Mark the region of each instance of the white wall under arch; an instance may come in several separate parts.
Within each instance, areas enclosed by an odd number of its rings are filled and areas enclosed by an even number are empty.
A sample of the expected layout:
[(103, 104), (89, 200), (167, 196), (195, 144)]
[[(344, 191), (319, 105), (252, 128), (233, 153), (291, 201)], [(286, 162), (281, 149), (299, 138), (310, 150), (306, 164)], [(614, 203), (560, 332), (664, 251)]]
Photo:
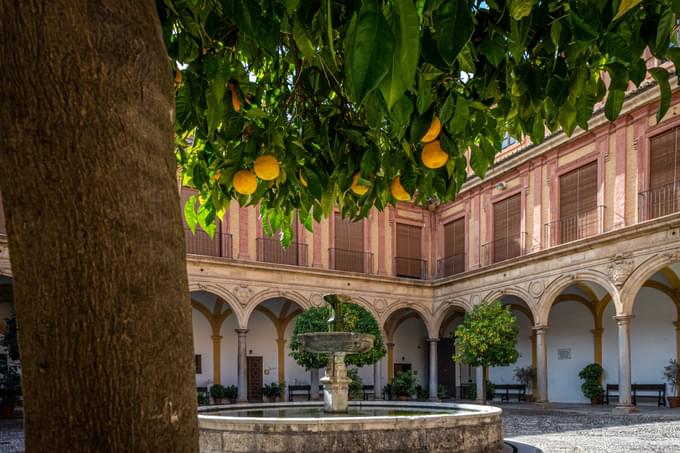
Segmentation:
[[(285, 354), (285, 365), (286, 385), (310, 385), (310, 372), (306, 371), (302, 366), (298, 365), (290, 354), (290, 344), (295, 324), (295, 319), (293, 319), (288, 325), (285, 332), (286, 343)], [(320, 377), (323, 376), (323, 371), (320, 372)]]
[(512, 313), (516, 316), (519, 333), (517, 339), (517, 349), (520, 355), (516, 363), (505, 367), (490, 368), (489, 373), (489, 380), (496, 384), (518, 384), (514, 377), (514, 368), (531, 366), (532, 362), (531, 345), (532, 325), (530, 319), (523, 313), (513, 310)]
[[(581, 369), (594, 361), (593, 336), (591, 331), (594, 326), (592, 313), (582, 304), (575, 302), (568, 301), (553, 305), (549, 318), (547, 341), (548, 371), (548, 399), (553, 402), (560, 402), (581, 403), (590, 402), (583, 395), (580, 389), (581, 382), (577, 375)], [(558, 360), (558, 349), (571, 349), (571, 359), (564, 359)]]
[(604, 384), (618, 384), (618, 325), (614, 317), (616, 313), (614, 304), (610, 303), (605, 308), (603, 315), (603, 319), (602, 354), (602, 365), (605, 371), (604, 376)]
[(226, 386), (237, 385), (238, 337), (235, 330), (239, 328), (236, 316), (232, 314), (224, 320), (220, 330), (220, 335), (222, 336), (221, 351), (221, 383)]
[(665, 383), (662, 375), (663, 369), (670, 359), (676, 358), (676, 350), (675, 327), (673, 323), (677, 318), (676, 308), (668, 296), (658, 290), (642, 287), (637, 295), (633, 309), (633, 318), (630, 325), (631, 345), (632, 383), (649, 384), (656, 384)]
[(192, 308), (193, 338), (194, 350), (194, 354), (201, 355), (201, 359), (202, 365), (200, 374), (196, 373), (196, 386), (208, 386), (213, 384), (213, 360), (211, 332), (212, 332), (209, 322), (204, 315), (194, 308)]
[(426, 387), (428, 383), (428, 357), (429, 351), (426, 341), (428, 337), (428, 333), (423, 321), (419, 318), (410, 318), (402, 323), (393, 335), (394, 348), (393, 363), (410, 363), (413, 371), (417, 373), (417, 377), (421, 386)]
[(253, 311), (249, 319), (247, 341), (247, 356), (262, 356), (263, 360), (263, 385), (278, 382), (278, 360), (277, 335), (275, 327), (271, 320), (265, 315), (259, 311)]

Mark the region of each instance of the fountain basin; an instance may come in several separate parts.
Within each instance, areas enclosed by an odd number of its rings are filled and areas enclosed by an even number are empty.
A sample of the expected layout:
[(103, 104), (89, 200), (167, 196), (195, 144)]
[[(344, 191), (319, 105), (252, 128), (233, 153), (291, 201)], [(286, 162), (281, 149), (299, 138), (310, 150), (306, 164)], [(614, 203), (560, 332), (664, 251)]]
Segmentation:
[(316, 333), (307, 333), (298, 335), (298, 340), (300, 344), (300, 349), (312, 353), (330, 354), (335, 352), (352, 353), (356, 353), (368, 351), (373, 347), (374, 339), (373, 335), (351, 332), (320, 332)]
[(204, 407), (199, 409), (200, 451), (214, 453), (239, 452), (406, 452), (463, 452), (468, 453), (501, 452), (503, 447), (503, 435), (500, 409), (488, 406), (445, 403), (370, 401), (350, 402), (349, 414), (325, 414), (321, 403), (315, 402), (264, 404), (242, 404), (223, 406)]

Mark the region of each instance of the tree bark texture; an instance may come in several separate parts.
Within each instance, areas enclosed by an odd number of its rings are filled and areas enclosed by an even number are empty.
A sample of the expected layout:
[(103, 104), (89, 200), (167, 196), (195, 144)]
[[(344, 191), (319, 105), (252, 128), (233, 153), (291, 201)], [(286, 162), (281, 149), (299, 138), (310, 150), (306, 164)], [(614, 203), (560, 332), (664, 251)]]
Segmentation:
[(191, 313), (173, 150), (174, 99), (172, 73), (162, 39), (155, 3), (150, 0), (2, 0), (0, 26), (0, 183), (7, 222), (23, 370), (26, 448), (30, 452), (191, 452), (197, 450), (197, 427)]

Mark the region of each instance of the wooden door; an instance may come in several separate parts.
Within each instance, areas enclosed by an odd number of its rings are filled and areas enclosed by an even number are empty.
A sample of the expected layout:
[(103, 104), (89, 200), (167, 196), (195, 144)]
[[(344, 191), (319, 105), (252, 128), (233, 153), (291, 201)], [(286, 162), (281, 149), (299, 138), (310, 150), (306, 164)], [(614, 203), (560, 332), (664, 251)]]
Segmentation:
[(451, 398), (456, 398), (455, 373), (455, 363), (452, 358), (454, 353), (454, 343), (452, 338), (443, 338), (438, 342), (437, 351), (438, 383), (440, 386), (442, 385), (446, 388), (447, 396)]
[(393, 376), (395, 376), (395, 377), (404, 372), (411, 371), (412, 365), (409, 363), (394, 363), (394, 372)]
[(263, 357), (259, 356), (247, 356), (247, 399), (250, 401), (262, 401), (263, 372)]

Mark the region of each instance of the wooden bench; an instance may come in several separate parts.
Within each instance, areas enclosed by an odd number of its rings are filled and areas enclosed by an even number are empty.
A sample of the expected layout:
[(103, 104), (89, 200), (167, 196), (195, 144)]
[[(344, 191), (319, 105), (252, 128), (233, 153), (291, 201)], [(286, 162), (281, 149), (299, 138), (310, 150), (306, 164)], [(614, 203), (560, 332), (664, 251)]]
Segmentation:
[[(658, 406), (666, 406), (666, 388), (665, 384), (632, 384), (631, 388), (632, 392), (632, 402), (635, 406), (637, 403), (637, 397), (656, 397)], [(605, 400), (605, 404), (609, 404), (609, 400), (610, 396), (615, 396), (619, 397), (619, 388), (618, 384), (607, 384), (606, 387)], [(648, 394), (652, 392), (652, 395)]]
[[(666, 384), (632, 384), (632, 401), (634, 405), (637, 405), (637, 396), (648, 397), (656, 397), (658, 406), (666, 406)], [(643, 391), (642, 395), (638, 394)]]
[(509, 401), (511, 395), (516, 395), (519, 403), (521, 401), (526, 401), (526, 385), (522, 384), (496, 384), (494, 392), (495, 396), (500, 394), (501, 401)]
[(288, 401), (294, 401), (294, 396), (306, 396), (308, 401), (311, 400), (311, 385), (288, 385)]
[(363, 385), (363, 398), (364, 400), (368, 400), (370, 395), (372, 398), (370, 399), (375, 399), (375, 392), (374, 385)]

